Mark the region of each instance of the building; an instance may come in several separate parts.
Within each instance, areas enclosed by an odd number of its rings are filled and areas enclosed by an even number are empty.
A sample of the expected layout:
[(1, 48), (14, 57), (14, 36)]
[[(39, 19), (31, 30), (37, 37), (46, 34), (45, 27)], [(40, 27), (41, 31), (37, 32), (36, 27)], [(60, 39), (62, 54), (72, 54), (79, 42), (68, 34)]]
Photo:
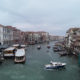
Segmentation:
[(70, 28), (66, 33), (65, 40), (65, 44), (66, 48), (70, 49), (72, 52), (72, 53), (76, 50), (80, 50), (80, 28)]
[(23, 32), (18, 29), (14, 27), (10, 26), (5, 26), (8, 28), (12, 30), (13, 32), (13, 42), (14, 44), (18, 44), (22, 41), (21, 37), (22, 39), (21, 33), (21, 32)]
[(36, 32), (30, 31), (32, 32), (26, 32), (25, 36), (26, 34), (26, 37), (25, 38), (29, 45), (30, 44), (35, 44), (45, 42), (49, 41), (49, 33), (42, 31)]
[(7, 26), (0, 25), (0, 45), (2, 45), (9, 46), (13, 44), (13, 33), (12, 29), (5, 27)]

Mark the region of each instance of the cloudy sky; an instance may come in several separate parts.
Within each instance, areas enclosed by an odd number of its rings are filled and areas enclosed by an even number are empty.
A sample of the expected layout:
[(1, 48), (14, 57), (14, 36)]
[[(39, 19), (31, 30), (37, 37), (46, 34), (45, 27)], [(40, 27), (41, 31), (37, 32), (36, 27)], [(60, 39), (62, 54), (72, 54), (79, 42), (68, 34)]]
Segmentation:
[(71, 27), (80, 27), (80, 0), (0, 0), (0, 24), (5, 25), (11, 25), (20, 29), (24, 31), (46, 31), (50, 33), (56, 35), (54, 34), (59, 35), (65, 35), (66, 30), (70, 28)]

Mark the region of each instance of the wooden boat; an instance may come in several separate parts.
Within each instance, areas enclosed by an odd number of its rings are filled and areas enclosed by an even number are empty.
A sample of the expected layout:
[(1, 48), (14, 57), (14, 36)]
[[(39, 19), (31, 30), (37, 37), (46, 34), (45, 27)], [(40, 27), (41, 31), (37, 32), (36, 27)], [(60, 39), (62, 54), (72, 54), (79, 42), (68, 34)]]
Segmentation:
[(25, 63), (26, 59), (25, 53), (25, 49), (17, 49), (16, 53), (15, 54), (15, 58), (14, 62), (17, 63)]
[(4, 58), (5, 57), (14, 57), (15, 55), (16, 50), (15, 47), (10, 47), (6, 49), (3, 51)]

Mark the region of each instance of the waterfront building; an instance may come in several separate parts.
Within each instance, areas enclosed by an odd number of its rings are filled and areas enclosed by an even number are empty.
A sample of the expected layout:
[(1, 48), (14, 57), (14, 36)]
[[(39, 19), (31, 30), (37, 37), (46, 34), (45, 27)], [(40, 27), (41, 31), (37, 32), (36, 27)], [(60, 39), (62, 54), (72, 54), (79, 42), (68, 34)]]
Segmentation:
[[(66, 48), (71, 49), (74, 54), (77, 54), (78, 51), (80, 50), (80, 28), (70, 28), (66, 33), (65, 40), (65, 44)], [(73, 52), (77, 52), (75, 53)]]
[(44, 42), (49, 42), (50, 38), (49, 37), (49, 33), (47, 32), (41, 31), (37, 32), (39, 33), (41, 37), (41, 41)]
[(51, 35), (50, 36), (50, 40), (53, 41), (63, 41), (64, 40), (64, 36), (57, 36), (53, 35), (55, 36)]
[(18, 44), (22, 41), (21, 36), (22, 38), (21, 33), (22, 32), (18, 29), (14, 27), (10, 26), (5, 26), (8, 28), (12, 30), (13, 32), (13, 42), (14, 44)]
[(26, 40), (28, 43), (29, 44), (35, 44), (34, 35), (33, 37), (34, 33), (35, 32), (26, 32)]
[(26, 34), (26, 37), (25, 38), (28, 43), (31, 44), (35, 44), (45, 42), (49, 41), (49, 33), (42, 31), (35, 32), (31, 31), (32, 32), (26, 32), (25, 36)]
[(9, 28), (5, 26), (1, 25), (0, 26), (0, 45), (3, 45), (7, 47), (8, 46), (12, 45), (13, 43), (13, 33), (12, 29)]

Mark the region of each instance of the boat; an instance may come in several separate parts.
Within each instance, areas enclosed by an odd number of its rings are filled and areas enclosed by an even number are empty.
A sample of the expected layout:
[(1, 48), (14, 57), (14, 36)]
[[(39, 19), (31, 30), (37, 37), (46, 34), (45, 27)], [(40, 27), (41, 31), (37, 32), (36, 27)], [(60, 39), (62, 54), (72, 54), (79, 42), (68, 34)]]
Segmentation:
[(4, 58), (5, 57), (14, 57), (15, 55), (16, 50), (15, 47), (10, 47), (6, 49), (3, 51)]
[(47, 47), (49, 50), (50, 46), (50, 45), (48, 45)]
[(0, 54), (0, 65), (4, 60), (3, 53), (1, 51)]
[(55, 62), (51, 61), (50, 64), (45, 65), (45, 68), (48, 69), (58, 69), (65, 68), (66, 64), (67, 63)]
[(16, 49), (20, 47), (20, 44), (15, 44), (11, 47), (15, 47)]
[(37, 49), (41, 49), (41, 46), (37, 46)]
[(17, 49), (16, 54), (15, 52), (15, 57), (14, 62), (17, 63), (25, 63), (26, 59), (25, 53), (25, 49)]
[(68, 55), (66, 51), (58, 53), (61, 55), (59, 56), (64, 56)]
[(21, 48), (26, 48), (26, 45), (21, 45)]

